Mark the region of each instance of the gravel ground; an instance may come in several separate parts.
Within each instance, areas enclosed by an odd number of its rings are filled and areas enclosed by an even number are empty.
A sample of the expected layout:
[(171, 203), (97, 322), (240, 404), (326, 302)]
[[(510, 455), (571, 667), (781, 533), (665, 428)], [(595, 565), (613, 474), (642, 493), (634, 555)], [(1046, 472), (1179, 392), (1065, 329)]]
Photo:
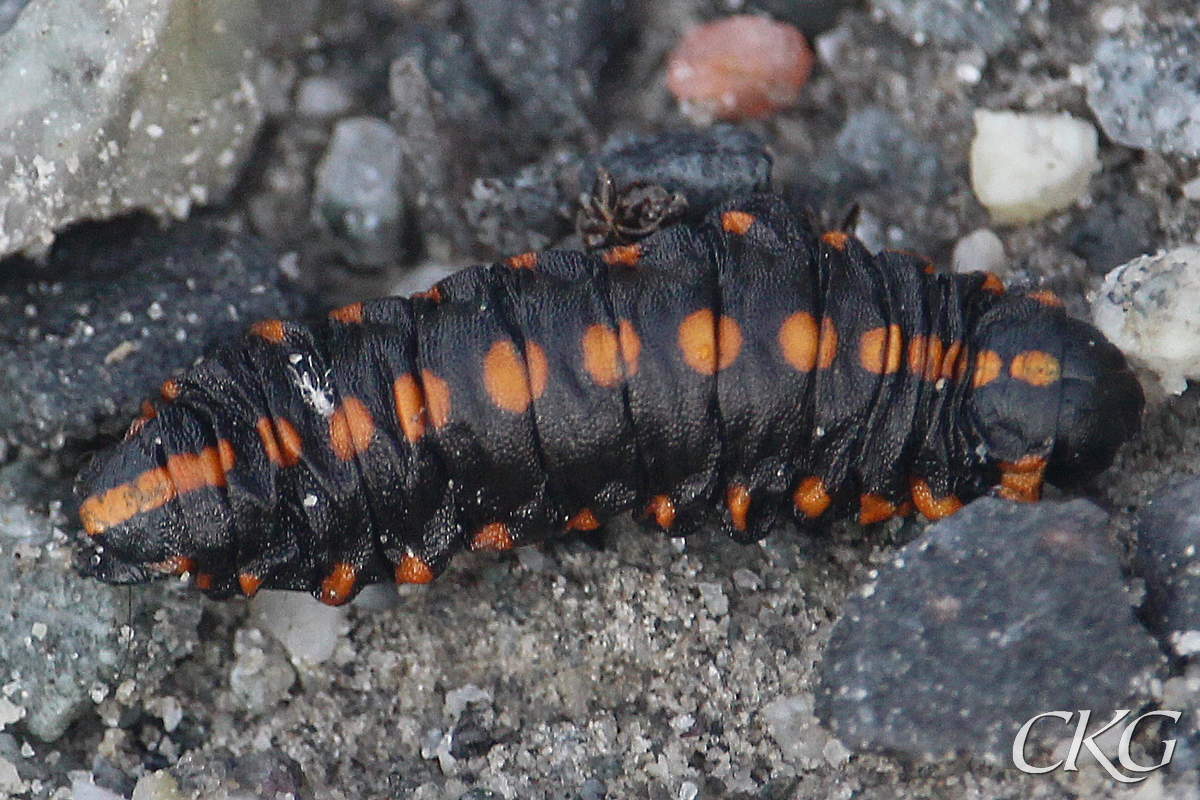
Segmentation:
[[(306, 599), (208, 602), (183, 586), (83, 589), (69, 569), (75, 522), (65, 487), (94, 444), (50, 431), (10, 436), (0, 481), (9, 582), (31, 581), (7, 613), (9, 684), (0, 688), (0, 792), (32, 797), (259, 797), (440, 799), (985, 798), (1195, 797), (1195, 760), (1153, 775), (1131, 794), (1088, 760), (1076, 771), (1029, 777), (1002, 763), (963, 756), (920, 759), (846, 749), (813, 716), (817, 667), (847, 598), (921, 531), (913, 522), (866, 531), (847, 523), (820, 541), (783, 530), (747, 548), (706, 533), (678, 541), (620, 524), (602, 543), (557, 542), (498, 557), (463, 556), (432, 586), (368, 592), (349, 610), (331, 612)], [(609, 134), (691, 127), (664, 85), (664, 55), (690, 25), (730, 13), (725, 3), (690, 0), (638, 4), (574, 1), (326, 0), (311, 6), (311, 34), (268, 50), (262, 60), (266, 124), (230, 201), (206, 212), (227, 230), (263, 239), (279, 252), (290, 281), (325, 307), (409, 288), (455, 267), (554, 243), (573, 244), (567, 210)], [(796, 24), (815, 42), (816, 67), (796, 106), (741, 126), (760, 137), (774, 158), (773, 184), (836, 219), (853, 201), (861, 204), (860, 236), (871, 246), (915, 250), (947, 266), (959, 239), (991, 223), (969, 186), (968, 157), (975, 109), (1063, 112), (1090, 121), (1117, 101), (1089, 106), (1087, 66), (1100, 42), (1146, 42), (1149, 50), (1196, 22), (1186, 0), (1111, 5), (1037, 0), (1016, 12), (1006, 3), (762, 2), (751, 7)], [(1132, 141), (1131, 125), (1101, 134), (1100, 170), (1078, 204), (1033, 222), (994, 228), (1007, 254), (1000, 276), (1008, 283), (1054, 290), (1079, 317), (1106, 270), (1138, 254), (1197, 241), (1200, 206), (1183, 187), (1196, 178), (1196, 153), (1166, 134)], [(1139, 438), (1088, 494), (1113, 516), (1109, 535), (1122, 554), (1131, 547), (1136, 512), (1162, 486), (1195, 472), (1200, 459), (1200, 402), (1193, 390), (1177, 397), (1153, 397)], [(338, 121), (365, 115), (391, 123), (372, 153), (400, 160), (399, 187), (364, 200), (394, 210), (399, 239), (381, 242), (313, 188)], [(32, 735), (33, 705), (15, 650), (38, 650), (37, 604), (98, 608), (94, 651), (65, 636), (58, 645), (77, 655), (45, 665), (42, 684), (71, 683), (72, 714)], [(931, 27), (924, 14), (954, 14), (964, 25)], [(96, 658), (92, 672), (66, 664)], [(65, 581), (53, 600), (42, 589)], [(1197, 706), (1196, 691), (1174, 696)]]

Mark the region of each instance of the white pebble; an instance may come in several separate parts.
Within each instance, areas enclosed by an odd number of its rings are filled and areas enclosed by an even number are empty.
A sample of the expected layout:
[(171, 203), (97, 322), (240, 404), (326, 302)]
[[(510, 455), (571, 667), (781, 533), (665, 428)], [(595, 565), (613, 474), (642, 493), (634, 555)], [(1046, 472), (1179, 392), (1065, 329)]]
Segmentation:
[(1007, 259), (1003, 243), (997, 235), (988, 228), (976, 230), (960, 239), (954, 247), (952, 258), (952, 270), (957, 273), (984, 272), (1001, 272)]
[(251, 602), (253, 624), (271, 633), (287, 650), (292, 660), (297, 663), (318, 664), (328, 660), (335, 650), (339, 636), (346, 627), (346, 606), (331, 606), (321, 603), (309, 595), (298, 592), (274, 591), (259, 591)]
[(1105, 336), (1135, 361), (1156, 374), (1163, 392), (1179, 395), (1187, 388), (1187, 378), (1200, 378), (1200, 247), (1188, 246), (1150, 256), (1142, 256), (1116, 268), (1107, 275), (1100, 291), (1092, 303), (1093, 321)]
[(335, 118), (348, 113), (354, 104), (354, 96), (339, 80), (323, 76), (311, 76), (300, 81), (297, 86), (295, 96), (296, 111), (301, 115), (313, 118)]
[(1091, 175), (1099, 170), (1097, 130), (1090, 124), (1065, 114), (1051, 115), (978, 110), (974, 116), (976, 131), (970, 150), (971, 183), (976, 196), (989, 211), (997, 224), (1028, 222), (1065, 208), (1086, 194)]

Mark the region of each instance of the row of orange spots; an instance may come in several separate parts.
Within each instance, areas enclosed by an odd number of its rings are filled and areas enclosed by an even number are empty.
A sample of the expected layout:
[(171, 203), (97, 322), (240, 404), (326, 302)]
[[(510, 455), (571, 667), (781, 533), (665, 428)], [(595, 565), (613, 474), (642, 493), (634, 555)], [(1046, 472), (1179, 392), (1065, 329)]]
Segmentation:
[(361, 400), (354, 397), (348, 397), (333, 411), (328, 420), (330, 442), (334, 453), (339, 460), (347, 461), (368, 450), (375, 428), (374, 419)]
[(675, 520), (676, 510), (669, 496), (665, 495), (655, 495), (649, 502), (646, 509), (646, 514), (652, 517), (660, 528), (666, 530), (671, 528)]
[(286, 340), (286, 330), (285, 323), (280, 320), (264, 320), (252, 324), (249, 330), (253, 334), (258, 336), (268, 342), (275, 345), (283, 344)]
[(977, 389), (998, 378), (1002, 369), (1002, 359), (995, 351), (983, 350), (976, 354), (976, 362), (972, 382), (972, 386)]
[(515, 545), (507, 525), (499, 522), (492, 522), (484, 525), (474, 534), (468, 547), (474, 551), (484, 550), (501, 551), (511, 550)]
[(333, 310), (327, 315), (331, 318), (344, 324), (361, 324), (363, 321), (363, 304), (360, 302), (355, 302)]
[(980, 288), (994, 294), (1003, 294), (1005, 291), (1005, 286), (999, 277), (990, 272), (986, 272), (984, 281)]
[(220, 440), (216, 446), (206, 447), (196, 454), (186, 453), (168, 456), (165, 466), (153, 468), (142, 473), (131, 482), (119, 485), (101, 494), (88, 497), (81, 505), (79, 512), (84, 529), (91, 535), (97, 535), (140, 514), (159, 508), (179, 495), (207, 487), (224, 487), (226, 475), (234, 466), (234, 452), (228, 440)]
[(585, 369), (596, 384), (605, 388), (616, 386), (625, 378), (637, 374), (641, 343), (629, 320), (621, 319), (616, 332), (607, 326), (599, 323), (588, 326), (582, 337), (581, 344)]
[(420, 292), (415, 292), (411, 294), (410, 299), (421, 299), (430, 301), (436, 304), (442, 302), (441, 292), (439, 286), (435, 285), (428, 289)]
[(739, 484), (731, 484), (727, 487), (726, 496), (726, 503), (734, 529), (743, 532), (747, 530), (748, 520), (748, 514), (751, 502), (751, 496), (747, 487)]
[(330, 572), (321, 582), (318, 593), (318, 599), (322, 602), (329, 605), (340, 605), (348, 600), (353, 590), (357, 577), (357, 570), (353, 565), (343, 562), (337, 562), (332, 565)]
[(412, 554), (407, 554), (402, 557), (400, 562), (395, 569), (395, 583), (412, 584), (425, 584), (431, 582), (434, 576), (431, 568), (423, 559)]
[[(1037, 387), (1046, 387), (1058, 381), (1061, 375), (1061, 366), (1057, 358), (1043, 351), (1032, 350), (1021, 352), (1012, 357), (1009, 367), (1009, 374), (1015, 379)], [(972, 384), (977, 389), (998, 378), (1003, 370), (1003, 362), (1001, 356), (993, 351), (984, 350), (977, 354)]]
[(819, 238), (828, 245), (839, 251), (844, 250), (849, 239), (849, 234), (844, 231), (836, 230), (824, 232)]
[(722, 230), (738, 235), (745, 235), (754, 223), (754, 216), (746, 212), (733, 210), (724, 212), (721, 217)]
[(516, 269), (527, 269), (531, 270), (536, 267), (538, 256), (536, 252), (528, 252), (512, 256), (506, 259), (505, 263), (509, 268)]
[(706, 308), (690, 313), (680, 324), (677, 335), (677, 343), (686, 364), (700, 374), (711, 375), (730, 366), (738, 356), (742, 343), (742, 334), (736, 321), (724, 315), (715, 321), (713, 312)]
[(393, 397), (398, 420), (402, 433), (410, 443), (415, 443), (423, 436), (428, 418), (425, 395), (421, 385), (412, 374), (406, 373), (393, 380)]
[(832, 500), (822, 480), (815, 476), (808, 476), (801, 480), (793, 495), (793, 501), (797, 508), (807, 517), (816, 518), (822, 515), (828, 508)]
[(865, 493), (860, 496), (860, 504), (859, 523), (865, 525), (885, 521), (897, 514), (897, 505), (878, 495), (869, 493)]
[(1047, 463), (1047, 458), (1028, 454), (1015, 462), (1004, 462), (1000, 463), (1001, 479), (998, 494), (1005, 499), (1021, 502), (1034, 502), (1039, 499)]
[(583, 508), (569, 519), (565, 526), (567, 530), (571, 530), (584, 532), (596, 530), (600, 527), (600, 523), (591, 510), (587, 508)]
[(910, 481), (910, 492), (913, 502), (917, 508), (927, 519), (934, 521), (954, 513), (962, 507), (962, 503), (957, 497), (950, 495), (941, 498), (935, 497), (927, 482), (913, 477)]
[(602, 259), (605, 264), (613, 266), (635, 267), (642, 255), (642, 248), (640, 244), (635, 243), (626, 245), (620, 245), (609, 248), (603, 252)]
[(816, 364), (819, 347), (819, 337), (818, 326), (812, 314), (802, 311), (794, 313), (785, 319), (779, 329), (778, 342), (785, 361), (795, 370), (806, 373), (812, 371)]
[(302, 451), (301, 440), (296, 430), (288, 420), (279, 417), (271, 418), (263, 416), (256, 421), (256, 430), (269, 461), (279, 467), (292, 467), (300, 462)]
[(493, 403), (501, 409), (514, 413), (524, 413), (533, 401), (541, 398), (545, 391), (548, 374), (548, 361), (542, 348), (533, 342), (526, 342), (523, 356), (514, 343), (508, 340), (497, 340), (491, 347), (483, 360), (483, 379), (485, 388)]
[(880, 375), (890, 375), (898, 371), (901, 364), (903, 351), (901, 330), (899, 324), (892, 324), (885, 327), (878, 327), (867, 331), (860, 337), (859, 363), (869, 372)]

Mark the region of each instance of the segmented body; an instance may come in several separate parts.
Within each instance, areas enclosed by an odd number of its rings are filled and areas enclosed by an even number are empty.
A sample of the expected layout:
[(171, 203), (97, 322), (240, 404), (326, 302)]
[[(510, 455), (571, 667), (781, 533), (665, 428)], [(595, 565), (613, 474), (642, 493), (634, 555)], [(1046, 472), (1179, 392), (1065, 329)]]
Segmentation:
[[(102, 579), (129, 582), (162, 573), (192, 573), (200, 587), (219, 596), (266, 587), (309, 590), (328, 603), (343, 602), (369, 581), (428, 582), (459, 548), (506, 549), (567, 530), (590, 530), (631, 509), (672, 533), (714, 523), (739, 540), (757, 540), (789, 518), (811, 525), (848, 513), (869, 524), (916, 507), (928, 518), (944, 516), (998, 481), (1007, 497), (1036, 499), (1054, 440), (1066, 348), (1050, 329), (1022, 338), (1003, 335), (1013, 320), (1059, 319), (1044, 300), (1009, 296), (992, 276), (934, 274), (925, 260), (899, 252), (872, 254), (846, 233), (815, 235), (774, 196), (754, 195), (715, 211), (703, 225), (670, 227), (639, 242), (592, 254), (564, 251), (521, 254), (495, 265), (462, 271), (413, 299), (388, 298), (345, 306), (314, 327), (274, 320), (256, 324), (241, 342), (214, 350), (201, 364), (164, 385), (162, 399), (146, 407), (126, 442), (96, 460), (85, 476), (81, 518), (98, 549), (91, 570)], [(1024, 428), (1013, 441), (989, 434), (990, 414), (1012, 405)]]

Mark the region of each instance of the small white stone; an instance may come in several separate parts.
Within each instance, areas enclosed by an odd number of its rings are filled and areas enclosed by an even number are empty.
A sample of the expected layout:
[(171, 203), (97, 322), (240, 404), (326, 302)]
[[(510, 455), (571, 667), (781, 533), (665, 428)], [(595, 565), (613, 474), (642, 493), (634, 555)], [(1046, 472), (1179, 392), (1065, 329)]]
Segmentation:
[(259, 592), (251, 602), (252, 623), (271, 633), (288, 651), (293, 661), (298, 663), (319, 664), (329, 659), (335, 650), (339, 637), (345, 628), (346, 607), (326, 605), (303, 593), (265, 590)]
[(974, 115), (976, 131), (970, 150), (971, 183), (977, 197), (989, 211), (997, 224), (1028, 222), (1065, 208), (1085, 195), (1091, 175), (1099, 170), (1097, 130), (1090, 124), (1066, 114), (1053, 115), (977, 110)]
[(1093, 321), (1103, 334), (1133, 360), (1157, 375), (1162, 391), (1180, 395), (1186, 388), (1188, 378), (1200, 379), (1200, 247), (1188, 246), (1150, 256), (1142, 256), (1116, 268), (1107, 275), (1100, 291), (1092, 303)]
[(984, 272), (1001, 272), (1007, 259), (1003, 243), (991, 229), (981, 228), (963, 237), (955, 245), (952, 257), (952, 270), (957, 273)]

